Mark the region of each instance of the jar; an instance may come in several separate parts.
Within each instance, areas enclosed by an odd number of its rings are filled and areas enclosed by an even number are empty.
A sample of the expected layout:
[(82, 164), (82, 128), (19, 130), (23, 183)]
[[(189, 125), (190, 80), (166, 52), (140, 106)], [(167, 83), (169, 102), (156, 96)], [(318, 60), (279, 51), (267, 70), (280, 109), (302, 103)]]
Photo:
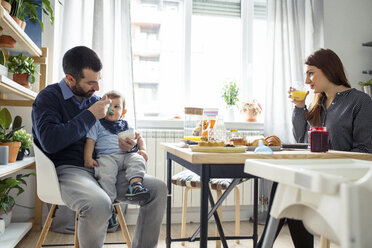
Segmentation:
[(311, 127), (309, 132), (308, 132), (310, 147), (311, 152), (327, 152), (328, 150), (328, 141), (329, 135), (327, 130), (326, 127)]
[(184, 112), (185, 110), (184, 129), (184, 140), (189, 140), (196, 141), (200, 140), (200, 138), (202, 130), (202, 121), (203, 109), (201, 108), (185, 107)]
[(214, 138), (214, 129), (216, 122), (218, 113), (218, 109), (214, 108), (209, 108), (207, 109), (203, 109), (202, 131), (202, 136), (207, 137), (207, 140), (213, 140)]

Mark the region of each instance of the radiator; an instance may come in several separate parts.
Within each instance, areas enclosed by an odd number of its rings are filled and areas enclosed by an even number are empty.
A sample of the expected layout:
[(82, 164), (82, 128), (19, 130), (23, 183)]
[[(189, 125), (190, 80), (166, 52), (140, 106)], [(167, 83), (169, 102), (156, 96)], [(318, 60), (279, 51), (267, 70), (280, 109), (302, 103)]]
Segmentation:
[[(146, 173), (166, 182), (167, 170), (166, 152), (161, 149), (159, 144), (164, 142), (171, 143), (180, 142), (183, 138), (183, 130), (177, 129), (144, 129), (139, 131), (145, 140), (149, 157)], [(249, 180), (239, 185), (240, 193), (241, 206), (246, 205), (253, 205), (253, 181)], [(172, 207), (181, 207), (183, 202), (184, 187), (173, 185), (172, 188)], [(188, 207), (200, 207), (200, 189), (194, 189), (190, 191), (188, 199)], [(235, 194), (231, 193), (225, 201), (224, 200), (223, 206), (235, 206)], [(173, 161), (172, 170), (173, 175), (185, 169)], [(241, 134), (245, 135), (244, 130)]]

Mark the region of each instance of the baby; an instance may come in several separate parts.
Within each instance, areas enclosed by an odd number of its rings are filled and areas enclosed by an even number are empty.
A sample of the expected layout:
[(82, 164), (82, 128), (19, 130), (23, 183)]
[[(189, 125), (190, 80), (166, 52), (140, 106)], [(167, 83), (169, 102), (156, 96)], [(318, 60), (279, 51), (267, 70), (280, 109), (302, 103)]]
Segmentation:
[[(88, 132), (84, 150), (84, 166), (87, 168), (94, 168), (95, 175), (102, 188), (107, 192), (113, 203), (117, 196), (116, 184), (118, 175), (122, 175), (121, 172), (124, 172), (124, 176), (129, 185), (125, 197), (127, 200), (136, 202), (141, 201), (147, 201), (150, 196), (150, 192), (141, 184), (145, 173), (146, 163), (148, 156), (146, 152), (145, 143), (139, 133), (130, 128), (127, 122), (123, 118), (126, 112), (125, 105), (125, 99), (121, 94), (115, 91), (111, 91), (103, 95), (111, 99), (111, 103), (105, 117), (97, 121), (93, 127)], [(126, 139), (132, 139), (137, 140), (137, 145), (132, 151), (128, 152), (122, 151), (119, 146), (119, 138), (127, 133), (132, 134), (131, 137), (126, 137)], [(93, 159), (93, 154), (94, 148), (97, 154), (96, 160)]]

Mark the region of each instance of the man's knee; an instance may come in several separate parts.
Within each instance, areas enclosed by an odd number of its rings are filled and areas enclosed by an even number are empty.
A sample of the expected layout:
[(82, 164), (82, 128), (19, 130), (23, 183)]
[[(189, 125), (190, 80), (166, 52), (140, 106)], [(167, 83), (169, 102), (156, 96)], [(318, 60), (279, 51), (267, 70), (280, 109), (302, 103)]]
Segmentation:
[(80, 216), (83, 217), (88, 217), (96, 219), (101, 219), (98, 221), (105, 221), (109, 219), (111, 217), (112, 213), (112, 204), (109, 198), (107, 196), (107, 199), (100, 199), (94, 198), (90, 199), (83, 204), (83, 206), (80, 211)]

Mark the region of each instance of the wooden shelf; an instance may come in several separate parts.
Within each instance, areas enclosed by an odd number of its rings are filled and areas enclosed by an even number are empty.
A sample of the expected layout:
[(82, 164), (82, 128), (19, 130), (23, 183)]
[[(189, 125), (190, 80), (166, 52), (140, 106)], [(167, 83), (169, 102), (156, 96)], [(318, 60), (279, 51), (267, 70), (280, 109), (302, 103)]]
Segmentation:
[(0, 178), (3, 177), (7, 176), (16, 172), (34, 165), (35, 161), (35, 158), (33, 157), (27, 157), (23, 159), (24, 160), (13, 162), (15, 163), (9, 163), (6, 165), (0, 165)]
[(16, 47), (14, 48), (6, 48), (6, 50), (14, 51), (18, 51), (20, 52), (25, 51), (29, 53), (30, 55), (34, 56), (39, 57), (43, 54), (41, 50), (29, 37), (19, 26), (13, 19), (5, 10), (2, 6), (0, 9), (0, 25), (3, 29), (3, 33), (6, 34), (10, 35), (12, 38), (16, 40)]
[(22, 239), (31, 228), (32, 227), (32, 223), (10, 223), (5, 229), (5, 230), (4, 234), (0, 236), (0, 247), (3, 248), (12, 248), (16, 246), (18, 242)]
[(8, 101), (7, 96), (1, 95), (0, 98), (0, 106), (31, 106), (32, 103), (36, 97), (37, 93), (11, 80), (5, 76), (4, 75), (0, 75), (0, 90), (1, 94), (11, 94), (19, 97), (23, 100), (9, 100)]

